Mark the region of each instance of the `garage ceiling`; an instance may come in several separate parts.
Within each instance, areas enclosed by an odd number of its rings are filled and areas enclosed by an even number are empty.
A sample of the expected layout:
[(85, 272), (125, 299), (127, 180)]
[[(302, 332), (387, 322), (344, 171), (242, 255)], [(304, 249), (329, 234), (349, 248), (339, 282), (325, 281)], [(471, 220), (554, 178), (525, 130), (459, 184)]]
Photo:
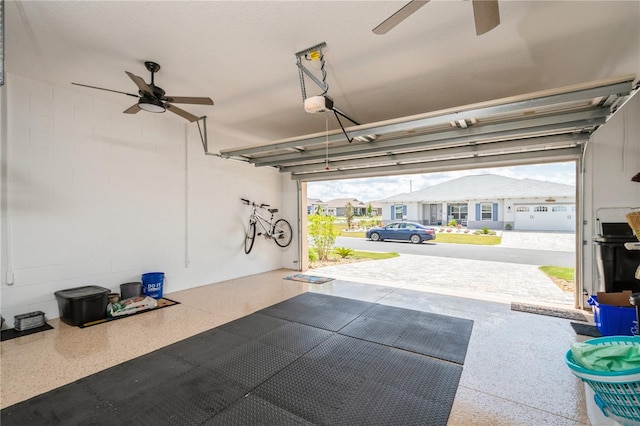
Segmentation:
[(222, 157), (242, 159), (258, 166), (275, 166), (282, 172), (291, 173), (293, 178), (306, 181), (375, 176), (491, 166), (504, 166), (529, 162), (561, 161), (578, 158), (591, 133), (604, 123), (619, 108), (632, 92), (634, 76), (619, 78), (515, 97), (349, 128), (342, 132), (328, 132), (283, 140), (272, 143), (221, 151)]
[[(437, 159), (439, 165), (458, 168), (475, 160), (458, 156), (472, 147), (479, 158), (489, 152), (502, 152), (505, 163), (526, 145), (535, 148), (541, 161), (551, 145), (557, 149), (554, 155), (574, 155), (578, 142), (603, 119), (615, 99), (600, 94), (564, 101), (560, 95), (545, 103), (521, 95), (626, 75), (640, 75), (640, 1), (500, 1), (501, 25), (482, 36), (476, 36), (470, 0), (431, 1), (384, 36), (373, 34), (371, 30), (406, 3), (402, 1), (153, 1), (122, 2), (104, 1), (5, 1), (5, 65), (8, 86), (18, 76), (42, 82), (85, 96), (111, 101), (115, 115), (131, 106), (130, 97), (71, 85), (72, 81), (131, 93), (133, 86), (125, 70), (149, 80), (143, 62), (149, 59), (162, 65), (155, 82), (173, 96), (210, 96), (215, 106), (190, 105), (184, 109), (207, 118), (210, 152), (272, 166), (306, 180), (354, 176), (354, 168), (363, 168), (370, 158), (380, 157), (375, 170), (360, 170), (360, 175), (393, 173), (412, 170), (414, 160)], [(364, 126), (349, 128), (350, 137), (376, 135), (375, 141), (345, 143), (336, 118), (304, 113), (295, 53), (325, 41), (326, 81), (337, 108)], [(317, 172), (322, 141), (327, 123), (330, 131), (330, 174)], [(286, 150), (245, 152), (239, 147), (256, 144), (275, 144), (271, 141), (288, 141)], [(191, 125), (172, 113), (151, 117)], [(152, 119), (141, 113), (122, 118), (134, 122)], [(307, 80), (308, 95), (320, 94), (320, 89)], [(527, 127), (530, 131), (517, 135), (513, 127)], [(625, 80), (620, 94), (629, 93), (629, 83)], [(568, 121), (559, 124), (552, 121), (562, 116)], [(280, 155), (298, 156), (284, 162)], [(64, 92), (53, 91), (51, 97), (64, 96)]]

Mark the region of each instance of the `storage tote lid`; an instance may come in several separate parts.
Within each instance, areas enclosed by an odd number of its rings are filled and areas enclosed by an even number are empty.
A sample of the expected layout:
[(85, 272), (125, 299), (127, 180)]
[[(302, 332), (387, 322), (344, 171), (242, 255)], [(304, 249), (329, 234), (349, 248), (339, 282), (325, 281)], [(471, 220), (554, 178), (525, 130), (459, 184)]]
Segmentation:
[(111, 292), (109, 289), (98, 286), (86, 286), (56, 291), (53, 295), (66, 299), (79, 299), (98, 295), (107, 294)]

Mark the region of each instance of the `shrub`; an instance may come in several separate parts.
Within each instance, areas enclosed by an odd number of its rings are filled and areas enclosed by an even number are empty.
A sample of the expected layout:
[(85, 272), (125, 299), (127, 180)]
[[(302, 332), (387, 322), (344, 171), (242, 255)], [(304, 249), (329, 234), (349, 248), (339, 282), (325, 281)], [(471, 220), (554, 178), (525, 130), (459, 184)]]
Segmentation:
[(472, 233), (475, 235), (496, 235), (496, 232), (488, 229), (489, 228), (484, 228), (481, 230), (477, 230)]
[(378, 221), (374, 219), (364, 219), (360, 221), (360, 226), (363, 228), (368, 229), (374, 227), (378, 225)]
[(338, 234), (333, 227), (335, 218), (331, 216), (313, 214), (308, 216), (308, 234), (311, 238), (313, 242), (313, 246), (316, 250), (319, 258), (319, 260), (327, 260), (329, 252), (335, 241), (336, 237)]
[(334, 252), (344, 259), (345, 258), (352, 255), (353, 254), (353, 250), (349, 248), (343, 247), (337, 247), (339, 248), (334, 248)]
[(447, 226), (455, 227), (457, 225), (457, 221), (456, 219), (452, 219), (452, 220), (448, 222)]
[(319, 259), (318, 253), (316, 249), (313, 247), (309, 247), (308, 252), (309, 261), (312, 262), (318, 261)]

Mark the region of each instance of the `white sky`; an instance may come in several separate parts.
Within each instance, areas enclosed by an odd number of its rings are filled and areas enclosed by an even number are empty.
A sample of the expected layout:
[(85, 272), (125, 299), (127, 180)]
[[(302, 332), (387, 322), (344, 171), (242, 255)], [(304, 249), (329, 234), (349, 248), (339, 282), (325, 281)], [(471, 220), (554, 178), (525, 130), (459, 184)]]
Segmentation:
[(568, 162), (510, 167), (478, 169), (459, 171), (371, 178), (340, 180), (321, 182), (309, 182), (307, 188), (307, 197), (315, 199), (319, 199), (325, 202), (334, 199), (352, 197), (364, 202), (381, 200), (397, 194), (420, 190), (426, 187), (464, 176), (484, 174), (495, 174), (520, 179), (527, 178), (571, 185), (575, 185), (575, 162)]

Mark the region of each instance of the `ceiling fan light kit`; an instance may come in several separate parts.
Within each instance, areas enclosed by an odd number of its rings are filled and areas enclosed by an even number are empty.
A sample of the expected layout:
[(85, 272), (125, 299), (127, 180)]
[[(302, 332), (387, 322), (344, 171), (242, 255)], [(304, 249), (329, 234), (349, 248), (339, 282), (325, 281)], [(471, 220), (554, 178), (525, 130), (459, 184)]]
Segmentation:
[(160, 65), (152, 61), (144, 61), (145, 66), (151, 74), (151, 79), (150, 83), (146, 83), (144, 79), (130, 72), (126, 71), (125, 72), (138, 88), (138, 94), (128, 93), (99, 87), (76, 83), (72, 84), (89, 88), (119, 93), (138, 98), (138, 102), (125, 110), (124, 113), (129, 114), (135, 114), (142, 110), (154, 113), (162, 113), (167, 110), (186, 119), (191, 122), (197, 121), (204, 117), (199, 117), (173, 105), (172, 103), (199, 104), (200, 105), (213, 105), (211, 98), (205, 97), (188, 97), (166, 96), (163, 89), (155, 85), (154, 75), (161, 69)]
[(138, 106), (139, 108), (149, 112), (156, 113), (162, 113), (166, 111), (166, 108), (160, 100), (144, 96), (139, 99)]

